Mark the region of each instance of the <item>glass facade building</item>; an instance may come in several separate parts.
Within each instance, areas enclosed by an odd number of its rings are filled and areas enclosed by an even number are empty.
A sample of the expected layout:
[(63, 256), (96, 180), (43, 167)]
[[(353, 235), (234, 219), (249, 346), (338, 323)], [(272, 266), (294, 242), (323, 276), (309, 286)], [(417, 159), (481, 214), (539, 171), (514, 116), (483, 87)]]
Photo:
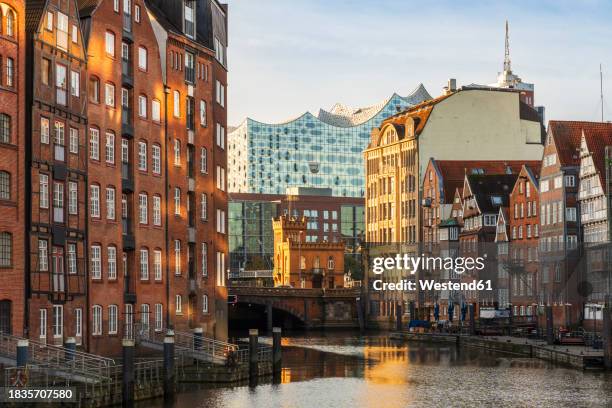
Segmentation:
[(372, 129), (379, 126), (384, 119), (431, 97), (421, 83), (409, 96), (403, 97), (396, 94), (382, 103), (370, 107), (355, 109), (337, 103), (330, 111), (320, 110), (317, 117), (308, 112), (293, 120), (279, 124), (266, 124), (249, 118), (228, 134), (228, 179), (230, 192), (269, 194), (284, 194), (287, 187), (302, 187), (331, 188), (333, 197), (365, 197), (363, 151), (369, 143)]

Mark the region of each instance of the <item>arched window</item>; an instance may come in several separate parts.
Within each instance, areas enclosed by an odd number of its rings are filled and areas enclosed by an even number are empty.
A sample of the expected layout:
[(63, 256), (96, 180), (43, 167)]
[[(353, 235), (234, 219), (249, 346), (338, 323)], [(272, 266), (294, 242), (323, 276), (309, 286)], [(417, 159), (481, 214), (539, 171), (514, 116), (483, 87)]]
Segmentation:
[(7, 232), (2, 232), (0, 235), (0, 267), (10, 267), (12, 264), (12, 235)]
[(10, 143), (11, 135), (11, 117), (8, 115), (4, 113), (0, 114), (0, 142), (3, 143)]
[(0, 171), (0, 199), (5, 200), (10, 200), (11, 198), (11, 186), (10, 173), (9, 173), (5, 171)]
[(15, 16), (12, 10), (9, 10), (7, 14), (6, 21), (6, 27), (5, 32), (7, 36), (11, 36), (12, 37), (14, 36)]
[(329, 256), (328, 261), (328, 270), (333, 270), (335, 266), (334, 259), (334, 257), (333, 256)]

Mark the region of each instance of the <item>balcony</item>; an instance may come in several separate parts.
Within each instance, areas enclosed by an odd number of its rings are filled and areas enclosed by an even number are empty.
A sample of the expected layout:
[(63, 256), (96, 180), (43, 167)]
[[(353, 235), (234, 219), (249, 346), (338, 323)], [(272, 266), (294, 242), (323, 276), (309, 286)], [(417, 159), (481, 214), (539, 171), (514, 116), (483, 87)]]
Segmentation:
[(129, 42), (133, 42), (132, 24), (132, 18), (130, 13), (125, 13), (124, 11), (123, 16), (123, 39), (129, 41)]
[(129, 163), (122, 163), (122, 193), (134, 193), (134, 181), (131, 166)]
[(137, 300), (136, 292), (135, 287), (135, 281), (132, 277), (129, 271), (125, 277), (124, 298), (124, 303), (128, 303), (135, 304)]
[(135, 238), (131, 229), (132, 221), (128, 218), (122, 218), (122, 223), (123, 235), (122, 233), (123, 241), (123, 250), (135, 250)]
[(122, 136), (131, 139), (134, 137), (134, 130), (132, 116), (132, 109), (126, 106), (122, 106)]
[(131, 62), (129, 59), (122, 58), (122, 85), (129, 88), (133, 88), (134, 81), (133, 76), (133, 70)]

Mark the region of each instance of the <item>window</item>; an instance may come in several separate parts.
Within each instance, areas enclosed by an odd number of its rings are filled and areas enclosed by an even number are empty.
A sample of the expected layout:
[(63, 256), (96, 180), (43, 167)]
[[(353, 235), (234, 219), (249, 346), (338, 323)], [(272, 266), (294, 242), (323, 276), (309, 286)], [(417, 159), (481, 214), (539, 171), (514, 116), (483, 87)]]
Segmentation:
[(7, 14), (6, 21), (6, 32), (5, 30), (6, 35), (11, 37), (14, 36), (15, 15), (14, 15), (13, 11), (9, 10)]
[(225, 286), (225, 253), (221, 252), (217, 252), (216, 257), (217, 262), (216, 265), (217, 282), (217, 286)]
[(93, 160), (99, 160), (99, 130), (96, 128), (90, 128), (90, 158)]
[(46, 27), (45, 25), (46, 30), (51, 31), (53, 31), (53, 24), (54, 16), (53, 12), (49, 11), (47, 11), (46, 20)]
[(111, 132), (106, 132), (106, 136), (105, 159), (107, 163), (114, 164), (115, 162), (115, 134)]
[(572, 175), (568, 175), (570, 176), (565, 176), (565, 183), (566, 187), (575, 187), (575, 177)]
[(141, 307), (141, 322), (142, 330), (144, 330), (146, 334), (149, 330), (149, 312), (150, 314), (149, 305), (147, 304), (142, 304)]
[(100, 99), (100, 83), (98, 79), (94, 77), (92, 77), (89, 81), (89, 95), (90, 101), (95, 103), (99, 103)]
[(135, 11), (134, 18), (136, 23), (140, 23), (141, 19), (141, 10), (139, 5), (135, 5)]
[(112, 84), (108, 83), (106, 84), (105, 85), (105, 99), (106, 105), (110, 107), (114, 107), (115, 105), (115, 86)]
[(116, 209), (115, 196), (116, 196), (114, 187), (110, 187), (106, 188), (106, 218), (112, 220), (116, 219), (115, 218), (115, 207)]
[(176, 90), (173, 93), (173, 111), (174, 117), (179, 118), (180, 118), (180, 92)]
[(161, 197), (157, 195), (154, 195), (153, 198), (153, 216), (152, 214), (153, 220), (153, 224), (157, 226), (161, 226)]
[(174, 193), (174, 214), (180, 216), (181, 212), (181, 192), (180, 188), (176, 187), (175, 186)]
[(569, 221), (575, 222), (576, 220), (576, 208), (574, 207), (567, 207), (566, 210), (566, 220)]
[(185, 81), (189, 83), (195, 83), (195, 58), (193, 54), (186, 51), (185, 56)]
[(149, 278), (149, 268), (148, 249), (144, 248), (140, 250), (140, 279), (143, 280), (148, 280)]
[(49, 208), (49, 188), (48, 175), (44, 174), (39, 174), (39, 208)]
[(140, 193), (139, 196), (139, 220), (140, 224), (147, 224), (148, 220), (148, 197), (145, 193)]
[(543, 192), (548, 192), (549, 190), (549, 180), (541, 180), (540, 185), (540, 191)]
[(217, 209), (217, 225), (216, 225), (218, 234), (219, 233), (225, 233), (225, 211), (221, 210), (222, 209)]
[(78, 154), (79, 146), (79, 133), (78, 129), (74, 128), (70, 128), (69, 143), (69, 152), (74, 154)]
[(39, 271), (48, 271), (48, 241), (44, 239), (39, 239), (38, 242), (38, 267)]
[(152, 102), (152, 120), (156, 122), (160, 122), (161, 118), (161, 108), (160, 101), (156, 99), (155, 98)]
[(223, 106), (225, 105), (225, 88), (221, 83), (221, 82), (217, 80), (216, 83), (216, 102)]
[[(76, 308), (75, 311), (75, 336), (78, 338), (78, 337), (82, 337), (82, 309), (80, 308)], [(77, 339), (77, 343), (81, 345), (81, 340)]]
[(102, 335), (102, 306), (98, 305), (94, 305), (92, 308), (92, 335)]
[(206, 193), (202, 193), (201, 198), (201, 220), (206, 221), (207, 219), (207, 197)]
[(62, 122), (55, 121), (54, 126), (54, 156), (55, 160), (61, 161), (65, 160), (65, 124)]
[(217, 166), (217, 174), (216, 172), (217, 177), (216, 182), (217, 180), (216, 186), (219, 190), (224, 191), (225, 189), (225, 170), (223, 167)]
[(139, 116), (143, 118), (147, 118), (147, 103), (148, 105), (147, 97), (143, 95), (139, 95)]
[(139, 170), (144, 171), (148, 170), (147, 169), (147, 146), (146, 142), (140, 141), (138, 144), (138, 166)]
[(155, 304), (155, 331), (162, 331), (163, 327), (163, 305), (158, 303), (159, 304)]
[(105, 50), (108, 55), (114, 57), (115, 55), (115, 37), (114, 33), (107, 31), (105, 37)]
[(161, 147), (158, 145), (154, 144), (152, 147), (152, 170), (154, 174), (161, 174)]
[(54, 337), (63, 337), (63, 305), (53, 305), (53, 321), (52, 328)]
[(71, 73), (71, 95), (77, 97), (81, 96), (80, 95), (80, 73), (77, 71), (72, 70)]
[(225, 64), (225, 46), (220, 42), (218, 38), (214, 37), (214, 44), (215, 56), (218, 61), (223, 65)]
[(0, 171), (0, 200), (10, 200), (11, 198), (11, 178), (10, 173), (4, 171)]
[(174, 165), (176, 166), (180, 166), (181, 164), (181, 144), (179, 140), (175, 138), (174, 143)]
[(202, 297), (202, 311), (203, 313), (207, 313), (209, 312), (208, 301), (208, 295), (204, 294)]
[(68, 184), (68, 211), (70, 215), (74, 215), (78, 214), (78, 182), (69, 181)]
[(208, 253), (207, 243), (203, 241), (201, 249), (201, 260), (202, 276), (207, 278), (208, 274), (208, 258), (207, 251)]
[(0, 267), (12, 267), (12, 235), (7, 232), (0, 232)]
[(113, 280), (117, 278), (117, 251), (115, 246), (108, 246), (107, 249), (107, 268), (108, 278)]
[(113, 0), (113, 10), (118, 13), (119, 11), (119, 0)]
[(207, 108), (206, 101), (202, 100), (200, 100), (200, 125), (206, 127), (207, 125)]
[(138, 50), (138, 67), (142, 70), (146, 71), (147, 70), (148, 60), (147, 49), (141, 46), (140, 46)]
[[(45, 144), (49, 144), (50, 140), (50, 123), (49, 119), (45, 117), (41, 117), (40, 122), (40, 135), (41, 143)], [(8, 140), (7, 142), (4, 143), (8, 143)]]
[(218, 123), (217, 122), (216, 131), (216, 145), (223, 149), (225, 148), (225, 128)]
[(188, 130), (195, 130), (195, 101), (193, 97), (188, 96), (186, 100), (186, 126)]
[(117, 332), (117, 306), (115, 305), (109, 305), (108, 308), (108, 334), (116, 334)]
[(175, 240), (175, 275), (181, 275), (181, 241), (179, 240)]
[(157, 282), (162, 280), (162, 254), (160, 250), (155, 250), (154, 253), (153, 268), (154, 266), (154, 278)]
[(44, 340), (42, 341), (44, 342), (46, 341), (47, 331), (47, 310), (45, 309), (39, 309), (39, 337)]
[(557, 189), (562, 187), (562, 182), (563, 180), (562, 176), (558, 176), (553, 179), (554, 189)]
[(92, 279), (101, 279), (101, 247), (98, 245), (92, 245), (91, 248), (90, 258), (91, 262), (91, 273)]
[(78, 30), (77, 26), (73, 24), (72, 27), (72, 32), (71, 30), (72, 42), (75, 44), (79, 43), (78, 42)]
[(96, 218), (100, 218), (100, 186), (96, 185), (90, 185), (90, 213), (91, 217)]
[(56, 64), (56, 102), (61, 105), (67, 105), (67, 98), (66, 94), (67, 92), (67, 70), (66, 66), (60, 64)]
[(207, 172), (207, 149), (204, 147), (201, 148), (200, 165), (200, 170), (202, 174), (206, 174)]
[(185, 35), (191, 38), (195, 38), (195, 12), (196, 2), (192, 0), (186, 0), (184, 3), (184, 31)]
[(67, 268), (68, 274), (74, 275), (77, 274), (77, 261), (76, 244), (72, 243), (68, 243), (67, 248)]
[(14, 62), (13, 58), (8, 57), (6, 60), (6, 82), (5, 82), (7, 87), (13, 87), (14, 85)]
[(53, 189), (53, 218), (54, 222), (60, 223), (64, 223), (64, 184), (60, 182), (54, 182)]
[(50, 60), (46, 58), (42, 58), (41, 63), (41, 81), (44, 85), (48, 86), (50, 85), (51, 71), (51, 64)]
[(175, 310), (176, 314), (182, 314), (182, 299), (181, 295), (176, 295), (175, 300)]

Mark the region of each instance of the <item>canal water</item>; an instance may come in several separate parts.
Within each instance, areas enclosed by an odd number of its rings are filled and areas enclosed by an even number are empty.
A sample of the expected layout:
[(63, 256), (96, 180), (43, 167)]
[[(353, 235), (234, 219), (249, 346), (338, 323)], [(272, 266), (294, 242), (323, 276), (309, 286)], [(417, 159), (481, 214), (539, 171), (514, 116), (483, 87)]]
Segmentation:
[[(203, 388), (181, 392), (172, 407), (285, 408), (408, 407), (612, 407), (612, 375), (599, 372), (585, 372), (557, 367), (536, 359), (510, 358), (478, 349), (457, 349), (453, 346), (410, 343), (403, 344), (390, 340), (383, 334), (363, 334), (341, 331), (329, 333), (308, 332), (283, 338), (283, 368), (280, 384), (263, 383), (255, 387), (241, 386), (226, 388)], [(163, 407), (162, 403), (150, 404), (146, 406)]]

